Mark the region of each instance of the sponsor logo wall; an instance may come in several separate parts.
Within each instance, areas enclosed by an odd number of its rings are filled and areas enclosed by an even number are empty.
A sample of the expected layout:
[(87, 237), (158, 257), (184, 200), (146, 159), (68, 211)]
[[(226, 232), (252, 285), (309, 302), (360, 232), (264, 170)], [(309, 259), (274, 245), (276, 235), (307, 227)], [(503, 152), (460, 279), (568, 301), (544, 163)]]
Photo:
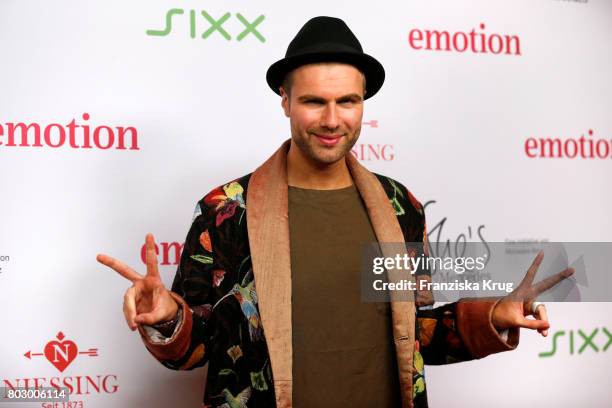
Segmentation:
[[(306, 20), (318, 14), (342, 17), (358, 36), (366, 52), (378, 58), (386, 68), (387, 81), (377, 96), (366, 102), (360, 139), (350, 153), (371, 170), (400, 180), (425, 205), (430, 242), (612, 242), (612, 100), (612, 52), (608, 42), (612, 32), (612, 1), (469, 1), (338, 3), (317, 0), (303, 3), (178, 1), (121, 2), (117, 0), (80, 3), (7, 0), (0, 3), (0, 204), (0, 308), (4, 311), (0, 347), (0, 387), (67, 387), (73, 407), (200, 406), (206, 370), (174, 372), (157, 363), (123, 321), (122, 302), (128, 282), (95, 262), (97, 252), (108, 253), (144, 272), (143, 247), (146, 232), (155, 233), (162, 276), (167, 286), (171, 285), (196, 202), (214, 187), (254, 170), (290, 135), (278, 98), (265, 83), (266, 68), (284, 55), (289, 41)], [(425, 368), (431, 407), (523, 406), (526, 400), (539, 407), (609, 406), (612, 401), (610, 387), (612, 307), (609, 303), (560, 303), (548, 305), (552, 327), (547, 338), (523, 330), (518, 350), (467, 363)]]

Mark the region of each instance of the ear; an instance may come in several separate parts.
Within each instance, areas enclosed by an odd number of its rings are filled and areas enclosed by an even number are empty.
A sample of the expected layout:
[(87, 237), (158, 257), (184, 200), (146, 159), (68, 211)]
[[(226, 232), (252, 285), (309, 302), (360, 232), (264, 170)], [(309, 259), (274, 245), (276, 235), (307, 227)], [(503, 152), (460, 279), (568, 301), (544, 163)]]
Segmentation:
[(285, 116), (288, 117), (290, 112), (289, 105), (289, 97), (282, 86), (280, 87), (279, 88), (279, 92), (281, 96), (281, 105), (284, 111)]

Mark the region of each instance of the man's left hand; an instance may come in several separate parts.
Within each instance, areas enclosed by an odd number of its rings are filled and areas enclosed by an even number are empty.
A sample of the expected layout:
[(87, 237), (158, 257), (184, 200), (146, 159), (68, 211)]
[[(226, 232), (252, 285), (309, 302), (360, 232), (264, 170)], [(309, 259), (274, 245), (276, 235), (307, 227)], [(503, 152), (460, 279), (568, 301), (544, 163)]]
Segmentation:
[[(571, 276), (574, 272), (574, 268), (568, 268), (535, 284), (533, 282), (538, 268), (542, 261), (544, 254), (540, 251), (529, 268), (524, 278), (517, 288), (507, 296), (503, 298), (495, 307), (492, 314), (492, 323), (499, 330), (510, 328), (520, 327), (534, 329), (544, 336), (547, 336), (549, 327), (550, 327), (545, 306), (541, 304), (537, 307), (535, 314), (531, 311), (533, 303), (540, 294), (551, 288), (563, 280)], [(526, 316), (534, 316), (536, 319), (527, 319)]]

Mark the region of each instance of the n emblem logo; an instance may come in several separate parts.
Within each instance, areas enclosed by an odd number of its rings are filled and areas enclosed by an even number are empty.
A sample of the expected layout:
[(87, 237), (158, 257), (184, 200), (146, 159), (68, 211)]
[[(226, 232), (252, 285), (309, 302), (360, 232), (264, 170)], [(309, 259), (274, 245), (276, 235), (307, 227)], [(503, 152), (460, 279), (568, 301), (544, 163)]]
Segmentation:
[(86, 351), (79, 352), (77, 345), (74, 341), (65, 339), (64, 335), (61, 331), (56, 335), (56, 339), (50, 341), (45, 345), (43, 353), (33, 353), (29, 350), (23, 355), (30, 360), (32, 356), (45, 356), (49, 362), (55, 366), (61, 373), (74, 361), (78, 354), (85, 354), (91, 356), (98, 356), (97, 352), (98, 348), (91, 348)]

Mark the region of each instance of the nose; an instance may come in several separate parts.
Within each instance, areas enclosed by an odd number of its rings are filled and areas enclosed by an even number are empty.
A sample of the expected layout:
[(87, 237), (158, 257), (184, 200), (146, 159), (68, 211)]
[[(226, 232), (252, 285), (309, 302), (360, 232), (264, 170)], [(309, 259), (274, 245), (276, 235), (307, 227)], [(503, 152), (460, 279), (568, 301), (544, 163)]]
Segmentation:
[(322, 115), (320, 124), (322, 128), (327, 128), (333, 130), (339, 127), (339, 120), (338, 116), (337, 107), (335, 103), (331, 103), (326, 106)]

